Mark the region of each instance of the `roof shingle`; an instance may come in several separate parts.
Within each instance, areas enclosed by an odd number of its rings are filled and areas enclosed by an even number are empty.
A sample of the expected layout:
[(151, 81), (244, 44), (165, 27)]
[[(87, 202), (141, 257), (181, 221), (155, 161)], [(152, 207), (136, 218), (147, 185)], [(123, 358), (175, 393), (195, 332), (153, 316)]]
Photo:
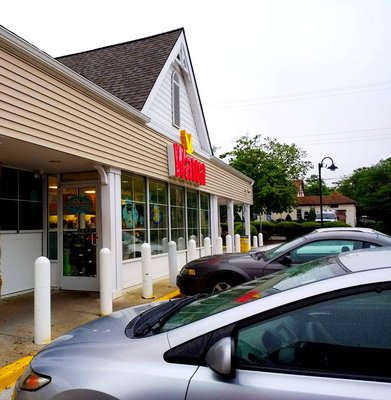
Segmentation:
[[(325, 205), (330, 204), (356, 204), (356, 201), (353, 200), (342, 194), (338, 192), (333, 192), (332, 194), (324, 196), (322, 196), (322, 203)], [(302, 206), (307, 205), (307, 206), (314, 205), (320, 205), (320, 196), (305, 196), (301, 197), (297, 198), (298, 205)]]
[(183, 29), (183, 28), (145, 38), (75, 54), (59, 57), (55, 59), (120, 99), (141, 111), (156, 81)]

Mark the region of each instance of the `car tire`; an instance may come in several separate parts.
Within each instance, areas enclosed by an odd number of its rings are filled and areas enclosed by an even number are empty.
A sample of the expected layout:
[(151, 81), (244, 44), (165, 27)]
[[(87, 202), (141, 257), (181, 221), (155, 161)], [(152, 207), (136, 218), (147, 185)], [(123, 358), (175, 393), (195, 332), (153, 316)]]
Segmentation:
[(222, 276), (212, 280), (208, 285), (208, 290), (206, 290), (210, 293), (219, 293), (229, 289), (234, 286), (235, 286), (240, 283), (240, 281), (231, 277), (228, 277)]

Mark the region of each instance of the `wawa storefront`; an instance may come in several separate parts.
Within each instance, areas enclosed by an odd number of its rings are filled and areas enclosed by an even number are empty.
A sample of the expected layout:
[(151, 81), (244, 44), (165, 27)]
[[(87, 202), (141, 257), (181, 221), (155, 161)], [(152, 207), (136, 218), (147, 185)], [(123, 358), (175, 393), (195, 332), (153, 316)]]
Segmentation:
[(245, 234), (250, 235), (250, 206), (252, 202), (252, 181), (212, 155), (200, 154), (193, 150), (193, 132), (180, 131), (176, 141), (147, 126), (150, 119), (64, 67), (47, 55), (19, 38), (2, 31), (0, 37), (0, 58), (4, 68), (1, 74), (2, 86), (0, 94), (4, 108), (0, 120), (0, 256), (1, 296), (5, 297), (32, 290), (34, 283), (34, 260), (43, 255), (49, 258), (51, 263), (51, 283), (54, 288), (99, 291), (99, 252), (103, 247), (111, 250), (113, 297), (120, 296), (126, 289), (142, 284), (141, 245), (145, 242), (151, 243), (153, 280), (168, 276), (167, 244), (170, 240), (177, 243), (178, 269), (186, 263), (188, 239), (196, 240), (198, 255), (204, 254), (204, 237), (210, 237), (213, 248), (220, 233), (220, 206), (227, 207), (228, 231), (233, 236), (233, 205), (242, 205), (245, 219)]

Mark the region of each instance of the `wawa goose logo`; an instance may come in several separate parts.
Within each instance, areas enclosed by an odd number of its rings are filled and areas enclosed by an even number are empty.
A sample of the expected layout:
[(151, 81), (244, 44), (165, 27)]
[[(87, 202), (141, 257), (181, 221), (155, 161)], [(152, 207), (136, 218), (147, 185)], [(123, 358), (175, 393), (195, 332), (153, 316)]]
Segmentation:
[(180, 131), (181, 139), (181, 145), (175, 143), (168, 145), (168, 153), (169, 175), (181, 179), (201, 185), (206, 185), (206, 169), (205, 164), (188, 155), (194, 152), (192, 141), (192, 135), (184, 130)]

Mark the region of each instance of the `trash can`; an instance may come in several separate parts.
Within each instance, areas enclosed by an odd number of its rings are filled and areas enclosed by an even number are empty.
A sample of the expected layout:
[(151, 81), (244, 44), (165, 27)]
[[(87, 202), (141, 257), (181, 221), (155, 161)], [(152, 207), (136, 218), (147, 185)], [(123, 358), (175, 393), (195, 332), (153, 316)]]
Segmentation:
[(247, 236), (242, 236), (240, 239), (240, 251), (244, 253), (248, 252), (250, 250), (250, 246), (249, 239)]

